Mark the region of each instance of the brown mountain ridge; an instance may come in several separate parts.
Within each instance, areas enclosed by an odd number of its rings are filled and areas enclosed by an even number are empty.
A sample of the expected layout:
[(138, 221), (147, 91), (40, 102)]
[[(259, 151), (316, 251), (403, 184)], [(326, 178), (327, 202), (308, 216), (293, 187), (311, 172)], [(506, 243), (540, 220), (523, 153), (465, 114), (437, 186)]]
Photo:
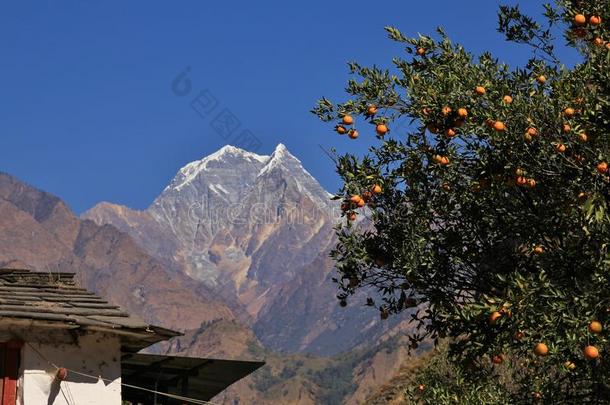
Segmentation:
[[(89, 219), (78, 219), (59, 198), (30, 186), (7, 174), (0, 173), (0, 266), (23, 267), (45, 272), (62, 271), (76, 272), (78, 283), (151, 323), (183, 331), (186, 335), (154, 350), (187, 355), (242, 359), (265, 359), (267, 365), (214, 399), (218, 404), (359, 404), (379, 385), (390, 379), (407, 355), (407, 343), (397, 329), (365, 348), (360, 348), (330, 357), (307, 354), (283, 354), (267, 349), (249, 326), (244, 323), (229, 305), (203, 282), (190, 277), (179, 269), (180, 262), (153, 257), (129, 235), (109, 224), (99, 225)], [(323, 294), (333, 294), (334, 287), (323, 273), (308, 277), (305, 270), (298, 275), (302, 280), (301, 295), (295, 293), (296, 286), (286, 284), (277, 291), (278, 305), (287, 305), (298, 311), (309, 308), (307, 301), (308, 291), (320, 287)], [(328, 266), (328, 258), (321, 254), (310, 265), (316, 268)], [(274, 323), (273, 308), (262, 307), (260, 313)], [(312, 318), (306, 324), (318, 322), (325, 327), (330, 320)], [(301, 329), (307, 336), (307, 328), (295, 324), (286, 328)], [(296, 322), (278, 315), (274, 319), (279, 322)], [(272, 332), (282, 335), (282, 327)], [(319, 301), (315, 305), (323, 307), (325, 302)]]

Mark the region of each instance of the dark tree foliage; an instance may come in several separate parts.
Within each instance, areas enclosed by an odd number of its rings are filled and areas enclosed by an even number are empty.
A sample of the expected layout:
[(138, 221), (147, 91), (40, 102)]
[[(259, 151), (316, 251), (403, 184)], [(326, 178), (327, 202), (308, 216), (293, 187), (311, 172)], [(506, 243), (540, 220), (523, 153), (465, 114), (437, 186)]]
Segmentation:
[[(448, 340), (450, 361), (474, 384), (488, 384), (501, 367), (512, 367), (511, 388), (496, 391), (499, 396), (511, 396), (511, 402), (539, 400), (551, 403), (583, 403), (610, 398), (610, 363), (607, 358), (610, 314), (610, 234), (608, 168), (610, 137), (610, 18), (610, 1), (570, 1), (544, 6), (545, 24), (539, 23), (513, 7), (500, 7), (498, 28), (508, 40), (532, 46), (533, 57), (525, 67), (511, 68), (486, 52), (477, 58), (450, 40), (440, 28), (436, 37), (408, 38), (395, 28), (386, 28), (391, 39), (405, 46), (407, 57), (394, 59), (392, 70), (349, 64), (353, 76), (346, 89), (351, 99), (337, 104), (322, 98), (314, 111), (322, 120), (335, 122), (335, 131), (349, 138), (375, 136), (377, 141), (366, 156), (345, 155), (337, 157), (337, 168), (344, 185), (336, 197), (343, 200), (344, 221), (336, 228), (339, 240), (333, 255), (340, 273), (338, 299), (346, 302), (358, 289), (374, 287), (383, 301), (368, 299), (368, 304), (378, 306), (382, 318), (415, 307), (413, 345), (427, 338)], [(557, 42), (578, 49), (582, 57), (577, 65), (566, 68), (554, 53)], [(408, 129), (392, 131), (393, 123), (406, 117), (411, 123)]]

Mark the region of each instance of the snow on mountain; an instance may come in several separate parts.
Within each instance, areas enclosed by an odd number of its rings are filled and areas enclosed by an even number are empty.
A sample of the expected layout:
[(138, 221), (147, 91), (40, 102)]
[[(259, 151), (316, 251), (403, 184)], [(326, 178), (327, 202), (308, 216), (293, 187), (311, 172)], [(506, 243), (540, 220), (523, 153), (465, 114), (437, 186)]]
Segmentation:
[(308, 194), (317, 204), (320, 208), (327, 209), (332, 207), (331, 200), (332, 194), (327, 192), (318, 182), (303, 166), (301, 161), (289, 152), (285, 145), (279, 143), (263, 168), (259, 172), (257, 177), (269, 176), (275, 171), (279, 170), (284, 172), (279, 175), (294, 182), (299, 192)]
[(271, 158), (268, 156), (255, 154), (230, 145), (227, 145), (216, 152), (200, 160), (194, 161), (189, 163), (180, 169), (174, 180), (167, 186), (170, 188), (180, 189), (194, 180), (204, 171), (208, 169), (208, 164), (216, 162), (220, 164), (229, 160), (237, 158), (261, 163), (265, 163)]
[[(225, 302), (239, 314), (239, 308), (258, 324), (259, 338), (276, 348), (323, 353), (334, 352), (341, 349), (330, 336), (339, 328), (352, 347), (362, 340), (358, 337), (369, 317), (358, 307), (350, 317), (342, 315), (333, 293), (334, 287), (331, 282), (332, 262), (327, 259), (335, 240), (333, 229), (338, 220), (338, 204), (282, 143), (269, 155), (260, 155), (231, 146), (227, 146), (204, 158), (190, 163), (179, 170), (172, 181), (144, 212), (113, 208), (108, 205), (96, 207), (83, 215), (99, 223), (115, 224), (128, 233), (150, 253), (166, 261), (176, 262), (185, 274), (202, 282), (222, 297)], [(337, 318), (333, 323), (321, 321), (329, 317)], [(299, 307), (298, 313), (290, 309), (290, 305)]]
[(272, 170), (282, 164), (286, 159), (291, 158), (295, 160), (300, 164), (301, 162), (296, 158), (289, 153), (287, 149), (282, 143), (278, 144), (273, 153), (259, 173), (259, 176), (264, 174)]

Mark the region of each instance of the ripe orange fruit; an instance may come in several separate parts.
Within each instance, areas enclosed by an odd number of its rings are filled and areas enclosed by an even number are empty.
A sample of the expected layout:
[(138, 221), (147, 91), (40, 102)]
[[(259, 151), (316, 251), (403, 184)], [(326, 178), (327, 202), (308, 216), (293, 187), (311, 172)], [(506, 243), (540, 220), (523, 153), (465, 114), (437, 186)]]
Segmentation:
[(380, 185), (376, 184), (372, 187), (371, 191), (375, 194), (380, 194), (382, 191), (382, 189)]
[(376, 131), (378, 135), (382, 136), (386, 134), (388, 131), (388, 127), (384, 124), (378, 124), (376, 127)]
[(350, 197), (350, 202), (357, 204), (361, 201), (362, 201), (362, 197), (359, 195), (355, 194)]
[(476, 94), (480, 95), (484, 95), (486, 94), (486, 90), (485, 87), (481, 86), (477, 86), (475, 89)]
[(565, 123), (562, 126), (562, 132), (565, 133), (569, 133), (571, 130), (571, 126), (569, 124)]
[(539, 343), (535, 345), (534, 349), (534, 353), (538, 356), (545, 356), (547, 355), (549, 351), (547, 345), (543, 343)]
[(336, 128), (336, 132), (342, 135), (346, 133), (347, 131), (347, 130), (344, 126), (340, 125), (339, 124)]
[(501, 355), (496, 355), (491, 358), (491, 362), (494, 364), (501, 364), (503, 361), (503, 356)]
[(501, 319), (502, 315), (501, 313), (497, 311), (493, 311), (489, 316), (488, 319), (488, 323), (491, 325), (495, 325), (500, 317)]
[(601, 20), (602, 21), (600, 16), (591, 16), (589, 20), (590, 24), (593, 25), (597, 25), (601, 24)]
[(525, 335), (524, 334), (524, 333), (520, 331), (516, 331), (518, 332), (515, 332), (514, 336), (513, 336), (515, 340), (519, 341), (523, 339)]
[(541, 254), (544, 253), (544, 248), (540, 245), (534, 246), (533, 253), (537, 254)]
[(441, 162), (440, 160), (441, 165), (448, 165), (450, 162), (449, 158), (445, 156), (444, 156), (442, 157), (441, 158)]
[(574, 108), (569, 107), (565, 109), (564, 110), (564, 115), (569, 118), (573, 117), (575, 115), (575, 111)]
[(527, 184), (530, 188), (534, 188), (536, 185), (537, 184), (535, 179), (531, 178), (527, 180)]
[(358, 138), (359, 134), (357, 130), (351, 129), (348, 134), (349, 138), (354, 139)]
[(586, 346), (583, 350), (583, 353), (586, 359), (592, 360), (596, 359), (599, 355), (599, 351), (595, 346), (589, 345), (590, 346)]
[(448, 116), (452, 111), (452, 109), (450, 107), (446, 106), (442, 108), (441, 112), (443, 116)]
[(503, 98), (503, 102), (507, 104), (511, 104), (513, 102), (513, 98), (509, 95), (505, 95)]
[(573, 20), (575, 25), (583, 25), (586, 23), (586, 19), (585, 15), (581, 14), (576, 14), (578, 15), (575, 15)]
[(466, 118), (468, 116), (468, 112), (466, 108), (459, 108), (457, 112), (458, 116), (461, 118)]
[(605, 162), (600, 162), (597, 166), (597, 171), (601, 174), (605, 174), (608, 170), (608, 164)]
[(537, 129), (533, 127), (529, 127), (526, 131), (526, 133), (533, 137), (537, 136), (538, 134), (538, 133)]
[(418, 389), (420, 392), (425, 390), (425, 385), (423, 384), (419, 384)]
[(442, 157), (439, 155), (433, 155), (432, 160), (433, 158), (433, 161), (440, 164), (442, 160)]
[(444, 191), (450, 191), (451, 189), (450, 185), (447, 183), (443, 183), (442, 186), (441, 186)]
[(541, 400), (542, 398), (542, 394), (539, 392), (534, 392), (533, 391), (532, 396), (535, 401)]
[(588, 141), (588, 135), (585, 133), (583, 132), (578, 135), (578, 137), (580, 142), (584, 142), (583, 143)]
[(541, 76), (538, 76), (536, 80), (537, 80), (538, 83), (542, 85), (543, 84), (545, 84), (547, 80), (546, 76), (542, 75), (539, 75)]
[(354, 121), (353, 119), (354, 118), (349, 115), (345, 115), (342, 119), (342, 123), (346, 125), (352, 125)]
[(597, 37), (593, 39), (593, 44), (600, 47), (604, 45), (604, 40), (602, 38), (598, 37)]
[(561, 143), (560, 143), (556, 145), (555, 148), (558, 153), (564, 153), (566, 150), (567, 149), (565, 145)]
[(350, 212), (348, 215), (348, 220), (351, 221), (355, 221), (357, 218), (357, 213), (353, 212)]
[(418, 47), (416, 51), (417, 55), (421, 56), (425, 55), (426, 51), (423, 47)]
[(527, 184), (527, 180), (526, 178), (522, 176), (518, 176), (516, 179), (516, 184), (520, 186), (525, 186)]
[(454, 137), (456, 134), (455, 130), (451, 128), (447, 128), (445, 131), (445, 135), (450, 138)]
[(494, 130), (501, 132), (505, 131), (506, 128), (504, 123), (500, 121), (495, 121), (493, 125)]
[(367, 109), (367, 114), (370, 115), (375, 115), (377, 111), (377, 107), (374, 105), (370, 105)]
[(430, 108), (426, 107), (422, 109), (423, 116), (424, 115), (426, 116), (429, 115), (430, 111)]
[(602, 329), (602, 325), (599, 321), (593, 320), (595, 321), (591, 321), (588, 326), (588, 330), (592, 333), (597, 334), (601, 333), (603, 328)]
[(365, 200), (363, 199), (362, 199), (358, 201), (357, 205), (359, 208), (363, 208), (366, 204)]

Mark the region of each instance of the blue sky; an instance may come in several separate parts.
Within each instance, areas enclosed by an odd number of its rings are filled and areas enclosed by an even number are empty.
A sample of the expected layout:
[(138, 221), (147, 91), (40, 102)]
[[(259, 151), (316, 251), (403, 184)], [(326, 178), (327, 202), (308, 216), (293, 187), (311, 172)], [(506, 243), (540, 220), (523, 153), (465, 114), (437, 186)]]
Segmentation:
[[(431, 33), (442, 25), (453, 39), (476, 53), (487, 49), (511, 64), (523, 63), (529, 56), (528, 49), (504, 42), (495, 29), (498, 2), (489, 0), (412, 2), (404, 0), (378, 3), (367, 1), (338, 2), (314, 0), (303, 2), (269, 1), (248, 2), (164, 1), (4, 1), (0, 6), (0, 93), (3, 99), (0, 108), (0, 169), (63, 198), (78, 214), (102, 200), (144, 209), (157, 196), (182, 165), (216, 151), (246, 129), (260, 140), (260, 153), (269, 153), (281, 141), (329, 191), (336, 191), (339, 182), (332, 163), (317, 145), (342, 151), (365, 152), (368, 139), (350, 141), (333, 133), (330, 127), (308, 112), (322, 95), (341, 101), (349, 60), (390, 67), (391, 57), (402, 54), (402, 47), (388, 40), (382, 27), (394, 24), (406, 34)], [(211, 127), (214, 117), (226, 110), (241, 123), (236, 132), (225, 139)], [(172, 90), (172, 80), (189, 66), (190, 94), (178, 97)], [(216, 103), (214, 111), (203, 117), (194, 112), (189, 103), (203, 91), (205, 99)], [(540, 13), (542, 1), (523, 1), (524, 9)]]

